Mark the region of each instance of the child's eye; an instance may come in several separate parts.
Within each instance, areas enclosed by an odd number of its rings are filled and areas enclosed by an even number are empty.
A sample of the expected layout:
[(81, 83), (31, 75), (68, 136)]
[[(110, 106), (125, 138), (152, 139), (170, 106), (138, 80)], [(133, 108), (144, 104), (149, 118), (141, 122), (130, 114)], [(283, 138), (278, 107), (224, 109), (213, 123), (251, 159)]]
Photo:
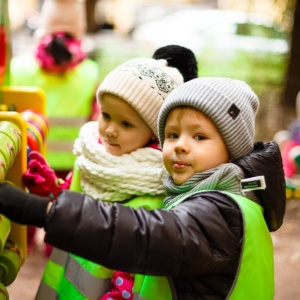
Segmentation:
[(168, 139), (177, 139), (178, 138), (178, 134), (174, 133), (170, 133), (172, 134), (168, 134), (166, 135)]
[(132, 124), (126, 121), (124, 121), (123, 120), (122, 125), (127, 128), (131, 128), (134, 126)]
[(196, 134), (195, 139), (200, 141), (202, 140), (205, 140), (207, 138), (205, 136), (201, 135), (197, 135)]
[(103, 118), (104, 119), (109, 120), (110, 119), (110, 115), (107, 113), (103, 112), (101, 113)]

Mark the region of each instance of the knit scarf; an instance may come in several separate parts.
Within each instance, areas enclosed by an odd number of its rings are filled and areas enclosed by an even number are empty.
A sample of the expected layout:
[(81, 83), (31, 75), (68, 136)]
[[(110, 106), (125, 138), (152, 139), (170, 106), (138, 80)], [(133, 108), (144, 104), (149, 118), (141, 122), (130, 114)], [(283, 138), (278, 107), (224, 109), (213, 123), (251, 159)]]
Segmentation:
[(163, 180), (167, 174), (163, 166), (162, 155), (161, 151), (148, 147), (138, 149), (128, 154), (124, 154), (121, 156), (114, 156), (106, 152), (103, 145), (99, 143), (98, 122), (88, 122), (80, 130), (79, 136), (75, 142), (73, 152), (77, 155), (76, 164), (80, 171), (81, 179), (81, 187), (85, 193), (94, 198), (112, 202), (119, 202), (127, 200), (135, 196), (139, 196), (148, 194), (152, 195), (162, 195), (166, 193), (163, 184)]
[[(167, 208), (175, 202), (181, 198), (188, 195), (198, 191), (209, 190), (214, 190), (227, 191), (236, 194), (243, 195), (240, 189), (240, 180), (244, 178), (244, 175), (242, 169), (236, 165), (232, 163), (226, 163), (214, 168), (199, 173), (195, 173), (191, 178), (182, 184), (179, 185), (175, 184), (171, 176), (166, 177), (164, 180), (164, 184), (167, 192), (167, 196), (164, 201), (164, 207)], [(248, 198), (252, 198), (252, 195), (247, 195)]]

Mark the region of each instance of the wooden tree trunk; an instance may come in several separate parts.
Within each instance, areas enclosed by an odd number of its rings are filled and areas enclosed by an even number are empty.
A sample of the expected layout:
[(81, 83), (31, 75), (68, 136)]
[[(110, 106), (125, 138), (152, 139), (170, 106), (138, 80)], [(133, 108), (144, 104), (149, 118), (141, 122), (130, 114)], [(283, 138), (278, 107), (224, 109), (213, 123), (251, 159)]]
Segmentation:
[(283, 107), (287, 109), (295, 108), (295, 103), (296, 97), (300, 89), (300, 0), (297, 0), (295, 6), (294, 19), (294, 23), (292, 35), (290, 56), (288, 69), (286, 77), (286, 81), (282, 103)]
[(95, 18), (95, 7), (97, 3), (97, 0), (86, 0), (86, 7), (87, 25), (87, 32), (95, 32), (101, 28), (101, 24), (97, 22), (97, 21)]

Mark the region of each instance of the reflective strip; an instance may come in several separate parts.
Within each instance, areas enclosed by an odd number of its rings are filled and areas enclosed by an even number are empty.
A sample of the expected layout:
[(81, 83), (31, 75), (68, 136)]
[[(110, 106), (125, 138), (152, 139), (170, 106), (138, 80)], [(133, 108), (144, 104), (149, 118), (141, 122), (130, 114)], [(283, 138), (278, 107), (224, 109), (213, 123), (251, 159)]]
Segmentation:
[(36, 295), (35, 300), (59, 300), (59, 298), (56, 290), (52, 288), (46, 284), (42, 281), (40, 284), (38, 291)]
[(95, 277), (91, 274), (81, 266), (79, 262), (74, 259), (70, 254), (66, 269), (65, 276), (79, 291), (83, 295), (89, 299), (94, 300), (98, 300), (102, 292), (108, 290), (111, 282), (111, 278), (102, 279), (104, 278)]
[(51, 254), (50, 258), (47, 263), (46, 266), (35, 300), (54, 300), (59, 299), (57, 290), (60, 285), (61, 279), (64, 273), (64, 269), (67, 262), (68, 254), (67, 252), (60, 250), (56, 248), (53, 248)]
[(147, 300), (147, 299), (142, 297), (138, 292), (134, 292), (136, 293), (133, 293), (133, 300)]
[(58, 152), (58, 151), (65, 152), (71, 152), (71, 154), (72, 154), (74, 143), (74, 141), (48, 141), (47, 144), (47, 151)]
[(68, 257), (68, 252), (66, 252), (62, 250), (55, 248), (53, 248), (51, 254), (51, 258), (50, 256), (51, 261), (63, 267), (66, 265)]
[(87, 118), (85, 117), (66, 117), (62, 118), (58, 117), (47, 117), (48, 120), (50, 128), (55, 126), (60, 127), (80, 127), (86, 123), (87, 122)]
[(47, 299), (51, 300), (58, 299), (58, 293), (57, 291), (59, 287), (62, 277), (63, 277), (65, 265), (67, 261), (68, 253), (59, 249), (53, 248), (51, 254), (50, 258), (47, 263), (42, 279), (42, 281), (40, 285), (35, 300), (43, 300)]

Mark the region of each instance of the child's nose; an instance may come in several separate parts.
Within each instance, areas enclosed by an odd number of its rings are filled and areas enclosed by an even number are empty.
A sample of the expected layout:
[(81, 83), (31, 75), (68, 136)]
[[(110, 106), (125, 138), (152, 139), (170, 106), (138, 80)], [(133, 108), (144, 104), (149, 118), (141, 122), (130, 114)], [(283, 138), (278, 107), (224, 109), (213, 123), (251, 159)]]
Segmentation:
[(113, 128), (115, 127), (111, 125), (109, 126), (108, 126), (105, 132), (107, 136), (111, 137), (115, 137), (117, 136), (117, 132), (115, 128)]
[(188, 153), (189, 151), (188, 143), (187, 142), (185, 138), (181, 137), (177, 140), (175, 147), (175, 151), (178, 153)]

